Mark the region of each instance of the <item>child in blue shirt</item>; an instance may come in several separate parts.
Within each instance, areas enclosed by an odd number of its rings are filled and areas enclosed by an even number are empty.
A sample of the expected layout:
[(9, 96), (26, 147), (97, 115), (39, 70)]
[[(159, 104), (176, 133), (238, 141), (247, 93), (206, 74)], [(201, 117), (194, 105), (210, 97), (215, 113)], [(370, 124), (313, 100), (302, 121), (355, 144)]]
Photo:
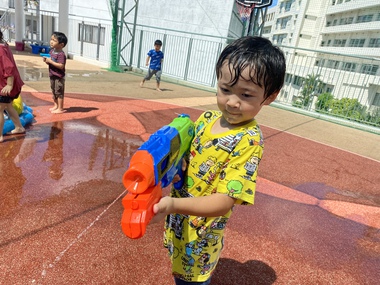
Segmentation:
[(153, 75), (157, 76), (156, 77), (156, 90), (158, 91), (162, 91), (160, 88), (160, 81), (162, 72), (162, 68), (161, 68), (164, 56), (164, 53), (160, 50), (162, 46), (162, 42), (160, 40), (156, 40), (154, 44), (154, 49), (152, 49), (148, 52), (146, 60), (146, 66), (149, 66), (148, 73), (140, 83), (140, 87), (143, 87), (143, 85), (146, 80), (150, 80)]

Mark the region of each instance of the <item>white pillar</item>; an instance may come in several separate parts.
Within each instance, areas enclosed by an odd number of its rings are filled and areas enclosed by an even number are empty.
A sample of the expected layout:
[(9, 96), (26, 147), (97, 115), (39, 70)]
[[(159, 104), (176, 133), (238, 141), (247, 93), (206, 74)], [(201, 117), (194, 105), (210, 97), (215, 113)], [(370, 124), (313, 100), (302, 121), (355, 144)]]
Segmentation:
[(15, 34), (16, 50), (23, 50), (24, 46), (23, 39), (25, 31), (25, 26), (24, 5), (24, 1), (22, 0), (15, 0)]
[[(68, 22), (69, 16), (69, 0), (59, 0), (59, 12), (58, 27), (58, 31), (63, 33), (65, 34), (68, 39), (69, 37), (68, 32), (69, 24), (69, 20)], [(64, 49), (66, 56), (68, 51), (67, 46)]]
[(69, 23), (68, 18), (69, 20), (69, 0), (59, 0), (59, 14), (58, 27), (58, 31), (64, 33), (67, 37), (68, 35), (68, 31)]

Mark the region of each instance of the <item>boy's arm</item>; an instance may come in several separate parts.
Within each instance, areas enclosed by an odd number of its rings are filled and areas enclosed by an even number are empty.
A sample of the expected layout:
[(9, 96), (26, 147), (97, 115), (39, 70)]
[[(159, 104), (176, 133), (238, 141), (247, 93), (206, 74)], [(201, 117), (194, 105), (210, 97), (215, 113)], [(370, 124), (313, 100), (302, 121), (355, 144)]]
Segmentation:
[(14, 81), (14, 77), (13, 76), (9, 76), (8, 78), (7, 76), (7, 85), (3, 87), (3, 89), (1, 91), (2, 95), (3, 94), (9, 95), (13, 88)]
[(149, 65), (150, 57), (151, 56), (147, 56), (146, 61), (146, 66), (148, 66)]
[(154, 219), (153, 217), (152, 222), (157, 222), (163, 219), (167, 215), (172, 213), (176, 213), (185, 215), (189, 215), (205, 217), (216, 217), (225, 215), (233, 206), (235, 202), (235, 199), (225, 194), (216, 193), (208, 196), (195, 197), (183, 198), (163, 197), (158, 203), (154, 205), (153, 210), (155, 214)]

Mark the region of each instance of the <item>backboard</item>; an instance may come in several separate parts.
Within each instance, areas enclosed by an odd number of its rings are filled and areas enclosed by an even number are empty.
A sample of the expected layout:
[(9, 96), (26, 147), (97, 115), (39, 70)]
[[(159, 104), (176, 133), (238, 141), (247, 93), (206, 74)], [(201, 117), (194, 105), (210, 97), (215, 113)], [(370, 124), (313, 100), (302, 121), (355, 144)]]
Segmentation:
[(272, 5), (273, 0), (235, 0), (237, 4), (241, 5), (242, 6), (248, 7), (261, 8), (267, 7), (271, 5)]

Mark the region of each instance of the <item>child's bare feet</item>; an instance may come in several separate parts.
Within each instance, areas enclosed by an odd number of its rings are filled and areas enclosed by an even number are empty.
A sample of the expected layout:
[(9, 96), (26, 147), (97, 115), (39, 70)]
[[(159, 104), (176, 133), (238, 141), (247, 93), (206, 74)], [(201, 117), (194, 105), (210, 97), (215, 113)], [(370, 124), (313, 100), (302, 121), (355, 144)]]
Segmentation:
[(140, 82), (140, 87), (143, 87), (144, 83), (145, 82)]
[(51, 108), (49, 108), (50, 113), (51, 112), (52, 112), (56, 110), (57, 110), (57, 108), (59, 107), (55, 106)]
[(21, 134), (25, 133), (25, 128), (21, 127), (17, 127), (8, 133), (6, 133), (12, 135), (17, 134)]
[(58, 109), (54, 110), (50, 113), (57, 114), (58, 114), (66, 112), (66, 110), (62, 109)]
[(156, 91), (161, 91), (159, 92), (163, 91), (159, 88), (156, 88)]
[(0, 136), (0, 142), (1, 144), (4, 140), (3, 136)]

